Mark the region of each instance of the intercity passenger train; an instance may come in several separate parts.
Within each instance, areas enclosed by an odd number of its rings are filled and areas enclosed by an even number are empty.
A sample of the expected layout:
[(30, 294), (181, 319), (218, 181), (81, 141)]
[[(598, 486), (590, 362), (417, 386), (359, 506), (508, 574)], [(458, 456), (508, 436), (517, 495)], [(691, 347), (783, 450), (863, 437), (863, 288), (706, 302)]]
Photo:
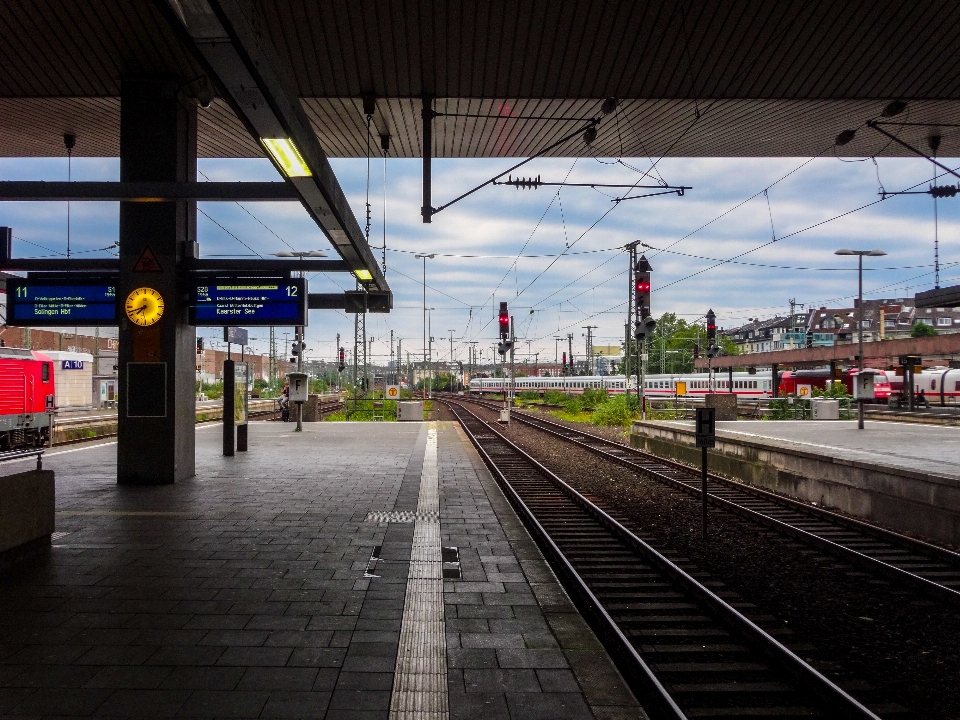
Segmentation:
[[(532, 391), (541, 393), (552, 390), (572, 394), (581, 394), (588, 389), (604, 389), (610, 394), (624, 394), (628, 382), (631, 390), (635, 392), (636, 380), (633, 376), (627, 380), (622, 374), (601, 376), (538, 377), (520, 377), (516, 379), (516, 392)], [(694, 397), (702, 396), (711, 391), (708, 375), (704, 374), (675, 375), (659, 374), (645, 376), (645, 396), (672, 398), (679, 394)], [(770, 374), (735, 372), (732, 379), (734, 395), (762, 398), (772, 395)], [(472, 394), (501, 393), (511, 385), (508, 378), (473, 378), (468, 385)], [(713, 392), (728, 392), (730, 379), (728, 373), (716, 373), (713, 380)]]

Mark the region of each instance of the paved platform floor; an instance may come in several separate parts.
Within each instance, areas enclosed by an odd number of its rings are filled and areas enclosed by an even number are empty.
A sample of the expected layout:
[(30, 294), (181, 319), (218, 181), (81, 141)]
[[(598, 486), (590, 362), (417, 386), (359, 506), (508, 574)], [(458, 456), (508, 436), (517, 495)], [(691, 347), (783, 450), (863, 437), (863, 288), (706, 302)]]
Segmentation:
[[(114, 443), (52, 451), (43, 464), (57, 474), (57, 533), (47, 556), (15, 573), (0, 576), (0, 717), (389, 718), (444, 718), (446, 713), (400, 713), (397, 656), (403, 638), (432, 625), (417, 617), (441, 618), (444, 635), (429, 673), (445, 675), (449, 718), (492, 719), (643, 718), (641, 710), (458, 427), (452, 423), (308, 424), (301, 435), (282, 423), (251, 424), (250, 453), (221, 457), (219, 425), (197, 429), (197, 478), (169, 487), (117, 487)], [(436, 520), (428, 508), (432, 491), (439, 510), (441, 544), (458, 547), (463, 579), (442, 579), (435, 608), (407, 577), (421, 577), (414, 540)], [(25, 467), (10, 462), (0, 467), (0, 475)], [(399, 523), (368, 514), (393, 511)]]
[[(857, 429), (857, 421), (751, 421), (740, 420), (716, 423), (718, 434), (734, 438), (738, 437), (815, 451), (825, 455), (873, 463), (938, 475), (960, 477), (960, 428), (943, 426), (867, 420), (863, 431)], [(691, 422), (668, 422), (663, 424), (693, 427)]]

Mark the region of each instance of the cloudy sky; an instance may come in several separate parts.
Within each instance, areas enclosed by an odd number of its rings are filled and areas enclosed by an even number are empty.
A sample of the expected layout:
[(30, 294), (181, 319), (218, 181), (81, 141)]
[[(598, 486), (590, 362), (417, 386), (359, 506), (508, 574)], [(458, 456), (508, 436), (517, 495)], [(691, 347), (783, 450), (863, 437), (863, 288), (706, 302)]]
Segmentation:
[[(878, 188), (894, 191), (929, 183), (931, 164), (921, 159), (886, 159), (845, 162), (836, 158), (716, 159), (673, 158), (661, 160), (648, 178), (649, 158), (536, 159), (520, 172), (553, 182), (648, 184), (658, 181), (693, 187), (684, 197), (665, 196), (612, 203), (624, 191), (610, 188), (541, 188), (533, 191), (490, 186), (436, 215), (429, 226), (420, 222), (421, 172), (419, 160), (370, 161), (371, 243), (380, 259), (385, 217), (387, 277), (396, 297), (392, 314), (367, 316), (375, 357), (387, 359), (391, 329), (406, 353), (420, 354), (423, 341), (423, 265), (414, 253), (436, 253), (426, 266), (427, 304), (431, 312), (435, 359), (449, 358), (451, 330), (456, 359), (466, 360), (465, 343), (475, 340), (487, 359), (496, 336), (495, 308), (506, 299), (517, 322), (521, 358), (528, 350), (553, 359), (556, 337), (574, 333), (574, 353), (582, 353), (584, 326), (595, 325), (596, 344), (614, 344), (622, 338), (627, 292), (625, 242), (642, 241), (653, 267), (653, 313), (674, 312), (694, 321), (712, 306), (722, 328), (787, 311), (790, 298), (806, 306), (849, 305), (856, 292), (855, 261), (832, 254), (839, 247), (884, 249), (889, 256), (867, 261), (864, 284), (867, 297), (905, 297), (933, 286), (934, 203), (929, 195), (896, 196), (879, 203)], [(202, 256), (254, 256), (288, 249), (329, 251), (329, 244), (296, 203), (204, 203), (197, 223)], [(18, 256), (48, 256), (66, 252), (67, 204), (5, 203), (1, 224), (13, 227)], [(116, 240), (118, 204), (72, 203), (71, 249), (95, 257)], [(514, 164), (508, 159), (434, 161), (434, 206), (441, 205)], [(960, 283), (960, 198), (939, 200), (941, 284)], [(340, 312), (313, 311), (307, 333), (308, 354), (333, 359), (337, 332), (348, 350), (352, 344), (353, 319)], [(201, 180), (279, 180), (266, 160), (200, 160)], [(66, 180), (66, 159), (0, 159), (0, 179)], [(333, 160), (333, 166), (362, 227), (365, 215), (366, 160)], [(74, 180), (116, 180), (120, 171), (117, 159), (75, 159), (71, 171)], [(309, 281), (313, 293), (353, 288), (348, 275), (314, 276)], [(250, 337), (266, 338), (266, 329), (256, 328)], [(219, 333), (203, 328), (200, 333), (212, 338)]]

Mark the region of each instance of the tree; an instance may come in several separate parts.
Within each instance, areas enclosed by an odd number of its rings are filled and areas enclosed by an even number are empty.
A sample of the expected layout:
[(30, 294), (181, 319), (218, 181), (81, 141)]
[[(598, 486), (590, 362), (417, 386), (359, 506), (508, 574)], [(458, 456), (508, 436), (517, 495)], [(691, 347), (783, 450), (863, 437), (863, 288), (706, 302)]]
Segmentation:
[(917, 321), (913, 326), (911, 331), (910, 336), (914, 338), (934, 336), (938, 335), (938, 331), (931, 326)]

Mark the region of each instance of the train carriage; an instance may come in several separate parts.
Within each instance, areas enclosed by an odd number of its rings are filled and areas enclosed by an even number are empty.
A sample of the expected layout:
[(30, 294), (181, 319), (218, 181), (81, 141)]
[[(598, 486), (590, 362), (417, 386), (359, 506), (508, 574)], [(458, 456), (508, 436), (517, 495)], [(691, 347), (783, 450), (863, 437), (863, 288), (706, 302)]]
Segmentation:
[[(623, 375), (543, 377), (516, 377), (516, 392), (533, 391), (541, 394), (552, 390), (575, 395), (590, 389), (606, 390), (609, 395), (625, 394), (628, 385), (632, 393), (636, 391), (636, 381), (634, 377), (627, 378)], [(645, 395), (649, 397), (673, 398), (678, 396), (701, 397), (711, 392), (709, 376), (705, 374), (661, 374), (647, 375), (644, 380)], [(756, 398), (769, 397), (772, 393), (772, 385), (769, 374), (737, 372), (732, 377), (734, 395)], [(470, 392), (474, 394), (500, 394), (510, 386), (510, 380), (505, 378), (475, 378), (470, 381)], [(714, 375), (712, 392), (728, 392), (731, 380), (728, 373)]]

